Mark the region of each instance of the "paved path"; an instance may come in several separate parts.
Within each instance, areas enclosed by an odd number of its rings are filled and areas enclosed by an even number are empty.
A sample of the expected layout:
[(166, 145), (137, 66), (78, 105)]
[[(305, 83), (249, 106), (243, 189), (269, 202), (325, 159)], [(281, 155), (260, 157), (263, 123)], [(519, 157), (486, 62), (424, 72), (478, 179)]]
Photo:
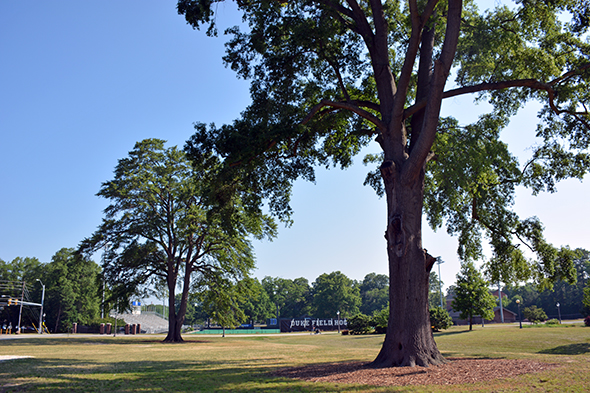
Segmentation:
[(33, 358), (33, 356), (26, 356), (8, 355), (0, 355), (0, 362), (9, 360), (20, 359), (29, 358)]

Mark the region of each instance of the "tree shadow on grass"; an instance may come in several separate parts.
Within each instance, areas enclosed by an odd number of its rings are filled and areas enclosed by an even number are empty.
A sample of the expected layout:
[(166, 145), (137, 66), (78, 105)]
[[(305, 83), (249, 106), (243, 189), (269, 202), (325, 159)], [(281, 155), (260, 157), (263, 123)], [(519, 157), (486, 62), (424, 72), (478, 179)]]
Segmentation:
[(539, 353), (546, 354), (569, 355), (579, 355), (583, 354), (590, 353), (590, 343), (575, 343), (577, 344), (572, 344), (559, 346), (552, 348), (539, 351)]
[(21, 339), (5, 339), (0, 341), (3, 347), (14, 346), (20, 347), (29, 346), (44, 346), (67, 345), (98, 345), (102, 344), (117, 345), (143, 345), (148, 344), (177, 345), (201, 343), (211, 343), (211, 340), (190, 338), (185, 339), (183, 343), (164, 343), (163, 338), (159, 338), (144, 336), (120, 336), (114, 337), (110, 335), (86, 337), (73, 335), (68, 337), (42, 338), (40, 337), (29, 337), (25, 340)]
[(291, 392), (296, 389), (311, 392), (337, 391), (346, 392), (358, 391), (358, 386), (337, 386), (321, 383), (315, 383), (281, 377), (273, 374), (284, 365), (281, 358), (266, 358), (258, 359), (213, 361), (205, 360), (167, 361), (126, 361), (120, 362), (80, 361), (68, 359), (22, 359), (4, 362), (0, 371), (0, 392), (15, 390), (44, 390), (56, 392), (129, 391), (162, 391), (191, 392), (198, 391)]
[(468, 333), (472, 332), (473, 331), (466, 330), (462, 330), (460, 331), (456, 331), (438, 332), (434, 332), (434, 336), (435, 338), (437, 337), (454, 335)]

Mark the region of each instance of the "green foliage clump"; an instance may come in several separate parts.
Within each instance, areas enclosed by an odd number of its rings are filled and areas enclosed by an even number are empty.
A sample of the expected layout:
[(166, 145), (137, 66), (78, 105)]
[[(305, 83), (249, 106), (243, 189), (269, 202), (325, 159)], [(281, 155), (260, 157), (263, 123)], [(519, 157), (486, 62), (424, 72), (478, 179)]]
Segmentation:
[(550, 319), (545, 322), (545, 325), (559, 325), (560, 323), (561, 322), (557, 319), (553, 318), (554, 319)]
[(446, 310), (439, 306), (430, 309), (430, 318), (432, 329), (437, 332), (443, 330), (450, 328), (453, 324), (452, 319), (447, 310)]
[(590, 280), (588, 280), (584, 289), (583, 290), (583, 301), (584, 310), (582, 311), (585, 311), (590, 314)]
[(43, 281), (46, 286), (44, 303), (45, 323), (51, 332), (68, 332), (73, 323), (85, 325), (99, 316), (100, 304), (100, 267), (88, 258), (76, 253), (74, 249), (62, 248), (52, 257), (52, 261), (44, 266), (44, 274)]
[(590, 316), (588, 316), (584, 319), (584, 323), (586, 327), (587, 326), (590, 327)]
[(524, 308), (523, 313), (524, 317), (534, 324), (545, 321), (547, 318), (547, 316), (543, 309), (538, 307), (534, 305), (532, 305), (532, 306)]
[(265, 276), (262, 281), (261, 284), (267, 293), (271, 303), (273, 304), (273, 311), (276, 311), (275, 318), (298, 318), (305, 314), (309, 314), (311, 306), (312, 296), (311, 288), (307, 279), (302, 277), (297, 278), (292, 280), (279, 277), (275, 277)]
[(313, 289), (312, 311), (315, 317), (324, 318), (334, 318), (339, 311), (342, 318), (347, 316), (358, 314), (361, 303), (361, 299), (359, 289), (350, 278), (339, 271), (336, 271), (329, 274), (325, 273), (319, 276), (312, 285)]
[(359, 287), (362, 302), (360, 308), (360, 312), (367, 315), (371, 315), (387, 306), (389, 301), (389, 280), (388, 276), (383, 274), (369, 273), (364, 278)]
[(366, 334), (372, 331), (372, 318), (366, 315), (362, 314), (358, 314), (348, 319), (348, 327), (351, 334)]

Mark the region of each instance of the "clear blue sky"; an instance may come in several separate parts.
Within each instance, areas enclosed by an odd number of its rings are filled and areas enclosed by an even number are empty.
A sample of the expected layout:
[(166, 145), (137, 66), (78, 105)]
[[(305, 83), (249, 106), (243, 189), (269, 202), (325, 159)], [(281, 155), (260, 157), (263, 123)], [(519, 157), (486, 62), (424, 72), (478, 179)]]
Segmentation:
[[(118, 159), (125, 157), (136, 141), (148, 138), (161, 138), (181, 147), (192, 133), (192, 122), (224, 124), (236, 118), (249, 102), (248, 82), (239, 79), (222, 64), (224, 37), (210, 39), (201, 31), (193, 31), (175, 11), (175, 0), (65, 0), (43, 1), (0, 1), (0, 213), (0, 257), (7, 262), (18, 256), (36, 257), (46, 263), (61, 247), (75, 247), (99, 225), (107, 202), (95, 196), (102, 182), (110, 179)], [(317, 184), (296, 183), (293, 202), (295, 224), (290, 228), (281, 228), (279, 236), (274, 242), (255, 243), (258, 260), (257, 276), (305, 277), (312, 281), (320, 274), (338, 270), (359, 281), (369, 272), (388, 273), (383, 234), (385, 227), (385, 204), (370, 188), (361, 186), (367, 171), (360, 163), (349, 170), (318, 170)], [(547, 239), (555, 245), (590, 248), (587, 202), (589, 184), (573, 180), (559, 184), (559, 193), (534, 197), (520, 191), (517, 201), (517, 211), (524, 216), (536, 215), (545, 223)], [(441, 229), (436, 234), (425, 228), (424, 245), (432, 255), (439, 255), (447, 262), (440, 267), (445, 287), (453, 283), (459, 268), (456, 252), (457, 242)], [(534, 144), (535, 110), (528, 107), (503, 134), (523, 163), (528, 153), (527, 148)], [(463, 124), (473, 119), (486, 105), (474, 106), (470, 97), (446, 102), (443, 109), (446, 114), (453, 113)], [(240, 18), (229, 5), (219, 4), (217, 20), (222, 27), (237, 24)]]

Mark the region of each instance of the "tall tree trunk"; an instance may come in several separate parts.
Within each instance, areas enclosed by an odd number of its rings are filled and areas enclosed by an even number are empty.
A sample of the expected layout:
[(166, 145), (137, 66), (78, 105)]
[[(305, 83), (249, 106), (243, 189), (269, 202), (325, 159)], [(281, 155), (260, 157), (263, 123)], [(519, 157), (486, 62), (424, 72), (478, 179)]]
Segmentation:
[(54, 333), (57, 333), (58, 331), (59, 322), (61, 317), (61, 312), (62, 308), (60, 303), (58, 310), (57, 316), (55, 324)]
[(424, 171), (410, 184), (400, 184), (400, 172), (392, 161), (385, 161), (381, 168), (387, 196), (388, 212), (388, 219), (386, 235), (388, 252), (390, 284), (389, 291), (390, 312), (385, 341), (379, 354), (372, 364), (375, 367), (425, 366), (441, 364), (445, 362), (435, 343), (431, 327), (428, 306), (428, 288), (429, 276), (434, 260), (422, 247), (421, 228), (424, 180)]
[[(183, 282), (183, 288), (179, 310), (176, 312), (175, 301), (175, 297), (176, 279), (169, 283), (169, 327), (167, 336), (163, 342), (170, 342), (179, 343), (184, 341), (181, 335), (181, 331), (185, 318), (188, 300), (188, 293), (190, 286), (190, 276), (192, 265), (193, 264), (189, 263), (185, 266), (185, 272)], [(190, 252), (188, 258), (190, 260)]]
[(170, 343), (179, 343), (184, 342), (181, 336), (181, 332), (182, 324), (184, 320), (184, 315), (180, 318), (176, 311), (175, 304), (175, 297), (176, 279), (168, 279), (169, 298), (169, 302), (168, 333), (163, 342)]

